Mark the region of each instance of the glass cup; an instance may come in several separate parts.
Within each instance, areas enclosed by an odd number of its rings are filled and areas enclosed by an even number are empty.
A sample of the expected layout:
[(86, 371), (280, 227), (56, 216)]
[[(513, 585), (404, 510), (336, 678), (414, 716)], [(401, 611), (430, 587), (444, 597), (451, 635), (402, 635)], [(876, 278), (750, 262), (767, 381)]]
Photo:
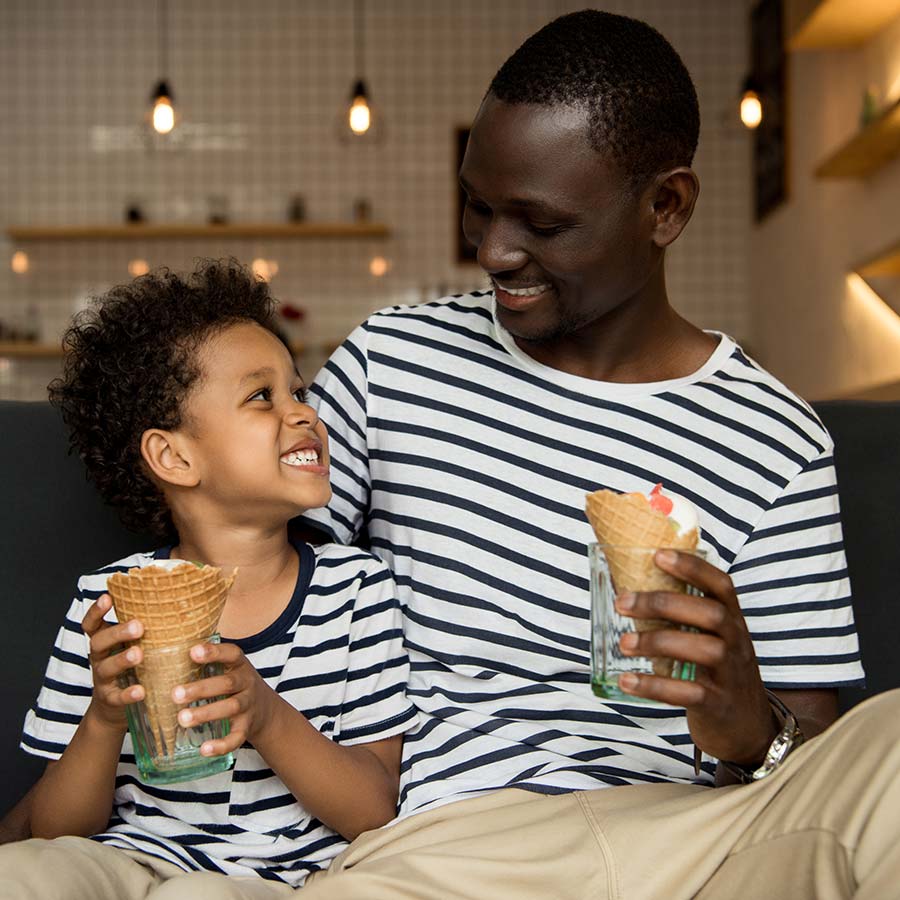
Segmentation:
[[(620, 639), (625, 633), (677, 628), (688, 631), (697, 631), (689, 626), (679, 626), (661, 619), (637, 619), (620, 614), (615, 607), (616, 595), (630, 591), (674, 591), (695, 596), (703, 596), (699, 590), (665, 573), (654, 564), (653, 557), (659, 548), (645, 548), (594, 543), (587, 545), (590, 563), (592, 688), (594, 694), (601, 698), (634, 702), (656, 702), (623, 692), (618, 685), (618, 676), (626, 673), (660, 675), (680, 680), (694, 681), (696, 664), (663, 657), (641, 657), (624, 655), (620, 647)], [(706, 554), (703, 549), (689, 551), (705, 560)]]
[(224, 738), (230, 731), (229, 719), (223, 719), (183, 728), (177, 721), (178, 712), (185, 707), (198, 707), (221, 698), (199, 700), (189, 704), (177, 704), (171, 698), (173, 688), (178, 685), (222, 674), (222, 663), (195, 663), (189, 655), (190, 648), (201, 643), (219, 643), (219, 634), (214, 634), (205, 639), (197, 639), (161, 648), (143, 647), (143, 661), (122, 674), (118, 680), (122, 688), (141, 683), (145, 690), (145, 699), (126, 706), (126, 714), (140, 779), (147, 784), (165, 784), (201, 778), (227, 770), (234, 764), (233, 754), (209, 757), (200, 755), (200, 747), (206, 741)]

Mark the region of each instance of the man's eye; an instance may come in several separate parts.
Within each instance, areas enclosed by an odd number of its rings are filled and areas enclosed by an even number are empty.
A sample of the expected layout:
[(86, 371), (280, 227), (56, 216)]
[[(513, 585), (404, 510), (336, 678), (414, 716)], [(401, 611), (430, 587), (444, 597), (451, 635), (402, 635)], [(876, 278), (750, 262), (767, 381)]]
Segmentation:
[(258, 400), (262, 400), (267, 402), (271, 400), (271, 389), (267, 388), (263, 388), (258, 391), (249, 397), (248, 401)]
[(470, 198), (466, 198), (466, 207), (472, 212), (478, 215), (486, 215), (490, 214), (490, 208), (485, 204), (479, 201), (474, 200)]
[(565, 230), (565, 226), (563, 225), (544, 226), (528, 223), (528, 229), (533, 233), (540, 236), (553, 236), (559, 234)]

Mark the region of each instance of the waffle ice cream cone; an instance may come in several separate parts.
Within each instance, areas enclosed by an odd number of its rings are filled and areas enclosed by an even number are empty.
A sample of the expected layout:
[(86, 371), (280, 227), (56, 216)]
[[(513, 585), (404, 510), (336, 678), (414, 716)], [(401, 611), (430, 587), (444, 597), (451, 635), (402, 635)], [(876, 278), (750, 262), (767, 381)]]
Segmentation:
[[(668, 591), (685, 593), (686, 583), (657, 568), (649, 549), (667, 548), (690, 551), (696, 549), (699, 536), (697, 527), (681, 535), (674, 519), (651, 507), (647, 497), (639, 493), (619, 494), (609, 490), (600, 490), (586, 495), (586, 514), (599, 543), (603, 545), (615, 594), (626, 592)], [(670, 622), (658, 619), (634, 619), (635, 628), (639, 633), (673, 627)], [(673, 659), (655, 656), (652, 661), (655, 674), (668, 676), (672, 673)]]
[(114, 573), (108, 580), (108, 591), (112, 599), (118, 621), (123, 623), (136, 618), (142, 622), (145, 632), (135, 643), (145, 650), (145, 660), (135, 667), (138, 680), (145, 690), (145, 705), (148, 722), (161, 756), (174, 756), (178, 728), (177, 713), (186, 704), (176, 704), (171, 697), (172, 688), (198, 678), (203, 667), (191, 659), (187, 651), (158, 653), (151, 652), (205, 640), (216, 630), (234, 575), (224, 577), (218, 567), (199, 567), (189, 562), (169, 570), (156, 566), (129, 569), (128, 574)]

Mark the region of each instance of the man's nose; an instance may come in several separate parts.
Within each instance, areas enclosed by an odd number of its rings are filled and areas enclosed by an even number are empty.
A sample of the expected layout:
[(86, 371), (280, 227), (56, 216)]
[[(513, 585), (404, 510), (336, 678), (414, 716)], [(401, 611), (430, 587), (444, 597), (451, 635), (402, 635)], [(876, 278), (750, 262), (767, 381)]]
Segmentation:
[(527, 262), (527, 254), (516, 238), (516, 229), (509, 223), (494, 218), (484, 226), (477, 252), (477, 262), (489, 275), (519, 269)]

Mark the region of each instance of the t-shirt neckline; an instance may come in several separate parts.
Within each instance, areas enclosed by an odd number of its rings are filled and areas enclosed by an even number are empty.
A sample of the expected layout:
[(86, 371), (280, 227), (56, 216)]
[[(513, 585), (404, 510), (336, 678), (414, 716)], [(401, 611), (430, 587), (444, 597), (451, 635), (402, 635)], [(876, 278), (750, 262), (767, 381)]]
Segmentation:
[(496, 299), (491, 292), (491, 314), (497, 340), (520, 367), (542, 379), (582, 394), (598, 397), (619, 398), (654, 395), (674, 390), (684, 386), (702, 381), (720, 369), (736, 348), (736, 343), (729, 335), (713, 330), (704, 331), (718, 339), (718, 344), (704, 364), (692, 373), (678, 378), (655, 382), (624, 383), (601, 381), (571, 374), (542, 364), (520, 349), (512, 336), (500, 323), (496, 314)]
[[(228, 638), (223, 636), (222, 640), (236, 645), (245, 653), (259, 650), (276, 643), (289, 631), (295, 622), (299, 619), (312, 577), (315, 566), (315, 555), (311, 547), (304, 542), (291, 541), (299, 557), (298, 576), (291, 599), (281, 614), (268, 626), (256, 634), (241, 638)], [(174, 544), (156, 549), (153, 554), (153, 559), (170, 559)]]

